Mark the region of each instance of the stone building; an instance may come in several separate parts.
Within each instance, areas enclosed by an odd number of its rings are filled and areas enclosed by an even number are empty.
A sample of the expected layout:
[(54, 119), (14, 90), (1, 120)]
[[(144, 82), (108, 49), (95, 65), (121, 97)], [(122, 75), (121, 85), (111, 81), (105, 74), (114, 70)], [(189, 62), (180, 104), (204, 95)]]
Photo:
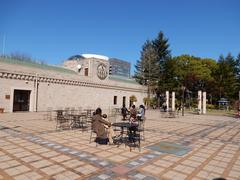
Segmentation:
[(45, 111), (49, 108), (56, 109), (68, 107), (96, 108), (100, 107), (104, 109), (109, 109), (115, 107), (120, 107), (124, 104), (127, 106), (134, 102), (130, 102), (130, 97), (135, 96), (137, 100), (134, 104), (138, 105), (143, 104), (143, 98), (147, 96), (146, 88), (138, 84), (132, 79), (119, 76), (109, 75), (109, 61), (107, 57), (98, 55), (85, 54), (77, 57), (66, 60), (61, 67), (55, 66), (43, 65), (29, 62), (19, 61), (12, 59), (0, 58), (0, 109), (4, 109), (4, 112), (29, 111)]

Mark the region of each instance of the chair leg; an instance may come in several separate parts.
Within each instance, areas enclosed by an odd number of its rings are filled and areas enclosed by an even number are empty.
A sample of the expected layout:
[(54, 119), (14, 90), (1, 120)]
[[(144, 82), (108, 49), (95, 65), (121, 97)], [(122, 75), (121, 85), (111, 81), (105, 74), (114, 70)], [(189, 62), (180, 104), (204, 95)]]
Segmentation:
[(137, 148), (139, 148), (139, 152), (141, 152), (141, 147), (139, 143), (139, 147)]
[(139, 143), (138, 141), (139, 145), (138, 143), (139, 151), (140, 153), (141, 149), (141, 137), (139, 137)]
[(145, 141), (145, 133), (143, 129), (142, 136), (142, 140)]
[(90, 133), (90, 139), (89, 143), (91, 143), (92, 134), (92, 130)]

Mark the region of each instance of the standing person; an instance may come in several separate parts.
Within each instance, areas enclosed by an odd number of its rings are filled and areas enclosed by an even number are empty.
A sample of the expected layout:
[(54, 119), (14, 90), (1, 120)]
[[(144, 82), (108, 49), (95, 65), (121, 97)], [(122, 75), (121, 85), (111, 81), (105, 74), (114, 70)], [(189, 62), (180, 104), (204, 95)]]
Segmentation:
[(125, 103), (121, 109), (121, 113), (123, 118), (122, 120), (126, 120), (127, 113), (129, 112), (125, 105)]
[(143, 105), (141, 105), (140, 104), (139, 109), (137, 116), (138, 120), (144, 120), (145, 114), (145, 109)]
[(165, 113), (167, 110), (167, 105), (165, 101), (163, 104), (163, 109)]
[(103, 126), (106, 125), (109, 127), (111, 126), (111, 123), (107, 121), (102, 118), (102, 112), (101, 108), (97, 108), (95, 112), (95, 114), (92, 118), (92, 127), (93, 131), (97, 134), (97, 138), (104, 139), (106, 140), (106, 144), (107, 144), (108, 138), (108, 132), (106, 128)]
[(177, 107), (177, 113), (178, 115), (181, 110), (181, 105), (180, 103)]

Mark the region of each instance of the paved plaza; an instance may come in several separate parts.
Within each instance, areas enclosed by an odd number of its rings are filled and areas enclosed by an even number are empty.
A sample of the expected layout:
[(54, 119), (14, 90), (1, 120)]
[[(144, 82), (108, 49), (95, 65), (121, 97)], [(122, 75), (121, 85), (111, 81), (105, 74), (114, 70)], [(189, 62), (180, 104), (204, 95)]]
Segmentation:
[[(114, 179), (159, 179), (168, 180), (172, 179), (181, 180), (185, 179), (190, 180), (196, 180), (211, 179), (219, 177), (223, 177), (229, 180), (236, 180), (240, 179), (240, 119), (223, 116), (203, 115), (186, 114), (184, 117), (180, 116), (173, 118), (166, 118), (157, 110), (155, 111), (147, 111), (145, 129), (145, 139), (142, 143), (141, 151), (137, 148), (133, 148), (131, 152), (129, 147), (123, 144), (119, 146), (113, 145), (100, 145), (96, 146), (95, 142), (89, 143), (90, 131), (82, 131), (81, 129), (73, 130), (56, 131), (56, 121), (52, 121), (46, 120), (43, 113), (28, 113), (0, 114), (0, 179), (15, 179), (19, 180), (36, 179), (89, 179), (93, 180)], [(160, 142), (166, 142), (181, 145), (190, 149), (184, 154), (178, 155), (151, 150), (149, 147)]]

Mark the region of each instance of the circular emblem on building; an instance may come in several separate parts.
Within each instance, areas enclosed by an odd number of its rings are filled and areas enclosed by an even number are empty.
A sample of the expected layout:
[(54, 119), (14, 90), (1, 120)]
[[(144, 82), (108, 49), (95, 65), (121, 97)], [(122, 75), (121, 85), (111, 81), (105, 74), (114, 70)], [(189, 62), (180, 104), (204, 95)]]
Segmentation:
[(101, 64), (98, 65), (97, 70), (97, 75), (99, 78), (99, 79), (103, 80), (107, 77), (108, 71), (107, 70), (107, 66), (106, 65), (101, 63)]

